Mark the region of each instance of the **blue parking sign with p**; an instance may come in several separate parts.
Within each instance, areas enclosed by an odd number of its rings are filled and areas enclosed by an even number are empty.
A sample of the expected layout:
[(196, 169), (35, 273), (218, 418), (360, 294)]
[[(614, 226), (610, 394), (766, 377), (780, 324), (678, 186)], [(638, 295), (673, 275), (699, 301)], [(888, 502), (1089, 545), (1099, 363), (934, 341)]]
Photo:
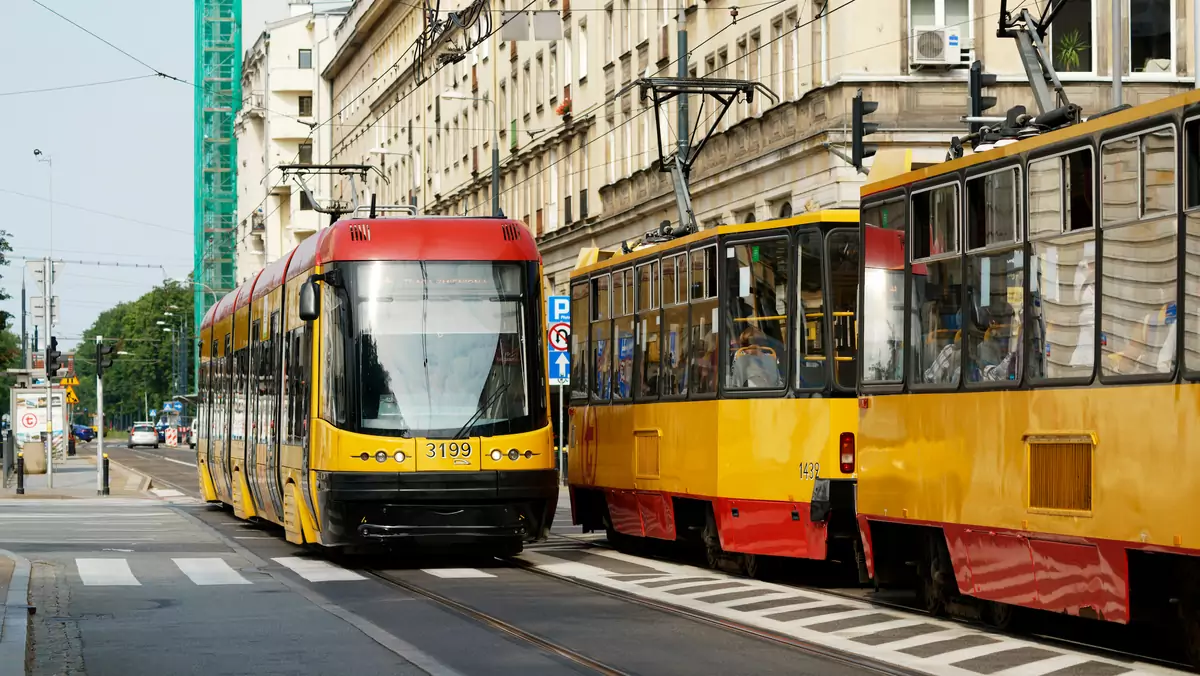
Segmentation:
[(550, 296), (547, 301), (548, 353), (548, 361), (552, 385), (563, 386), (568, 385), (570, 381), (570, 367), (569, 338), (571, 313), (570, 300), (569, 296)]

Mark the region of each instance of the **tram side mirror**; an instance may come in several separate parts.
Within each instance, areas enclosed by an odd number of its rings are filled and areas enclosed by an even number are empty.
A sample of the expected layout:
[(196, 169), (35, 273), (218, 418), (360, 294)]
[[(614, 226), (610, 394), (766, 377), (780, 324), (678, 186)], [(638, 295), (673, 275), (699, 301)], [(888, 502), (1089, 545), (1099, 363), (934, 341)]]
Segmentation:
[(299, 315), (300, 319), (307, 322), (316, 320), (318, 318), (319, 308), (316, 281), (310, 277), (300, 288), (299, 301)]

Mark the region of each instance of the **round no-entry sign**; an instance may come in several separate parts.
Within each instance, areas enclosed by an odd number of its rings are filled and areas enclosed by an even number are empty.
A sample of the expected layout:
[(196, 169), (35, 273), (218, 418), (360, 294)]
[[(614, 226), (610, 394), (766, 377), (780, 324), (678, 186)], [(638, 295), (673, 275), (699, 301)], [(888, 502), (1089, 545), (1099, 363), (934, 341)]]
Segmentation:
[(37, 424), (37, 420), (36, 416), (32, 413), (27, 413), (22, 416), (21, 420), (24, 427), (30, 428), (34, 428)]
[(570, 324), (560, 322), (550, 326), (548, 333), (548, 339), (553, 350), (560, 351), (567, 351), (569, 347)]

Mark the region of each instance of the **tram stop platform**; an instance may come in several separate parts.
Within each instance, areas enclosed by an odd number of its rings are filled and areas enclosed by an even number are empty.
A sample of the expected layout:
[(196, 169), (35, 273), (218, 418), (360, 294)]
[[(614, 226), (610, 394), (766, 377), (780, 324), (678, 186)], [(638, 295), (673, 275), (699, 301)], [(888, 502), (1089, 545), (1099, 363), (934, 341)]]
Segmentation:
[[(53, 488), (49, 487), (48, 474), (26, 474), (24, 478), (24, 495), (17, 493), (18, 481), (14, 470), (0, 489), (0, 499), (20, 499), (24, 498), (51, 499), (97, 498), (96, 458), (94, 449), (82, 445), (76, 456), (68, 456), (63, 460), (56, 460), (53, 469)], [(150, 479), (109, 459), (109, 481), (110, 495), (127, 497), (144, 495), (149, 487)]]

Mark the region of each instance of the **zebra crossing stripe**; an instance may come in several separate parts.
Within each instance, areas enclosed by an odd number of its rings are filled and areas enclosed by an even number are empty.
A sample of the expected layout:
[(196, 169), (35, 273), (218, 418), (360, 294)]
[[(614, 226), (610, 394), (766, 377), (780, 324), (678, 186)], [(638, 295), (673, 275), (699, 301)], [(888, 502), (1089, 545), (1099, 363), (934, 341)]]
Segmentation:
[(76, 566), (84, 586), (140, 586), (140, 582), (134, 576), (125, 558), (77, 558)]
[(441, 569), (422, 569), (423, 572), (436, 577), (446, 579), (466, 579), (495, 578), (496, 576), (490, 573), (476, 569), (470, 568), (443, 568)]
[(221, 558), (173, 558), (173, 562), (194, 583), (201, 586), (241, 584), (250, 584), (250, 581), (243, 577)]
[(289, 569), (308, 581), (315, 582), (362, 580), (364, 577), (354, 572), (321, 560), (296, 557), (278, 557), (271, 559)]

